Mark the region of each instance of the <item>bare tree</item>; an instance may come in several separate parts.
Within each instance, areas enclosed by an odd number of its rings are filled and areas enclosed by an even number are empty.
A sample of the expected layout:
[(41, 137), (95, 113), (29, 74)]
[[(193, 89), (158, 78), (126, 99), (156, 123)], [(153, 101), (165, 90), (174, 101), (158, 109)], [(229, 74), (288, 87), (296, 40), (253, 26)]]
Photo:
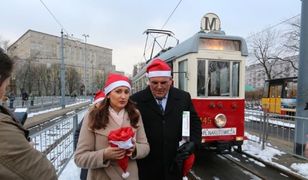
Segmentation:
[(97, 86), (94, 88), (98, 89), (102, 89), (104, 85), (106, 78), (106, 74), (105, 74), (103, 70), (103, 72), (99, 71), (97, 71), (95, 77), (95, 82), (94, 80), (95, 84), (93, 85)]
[(73, 93), (77, 92), (80, 86), (81, 82), (81, 77), (80, 75), (75, 68), (71, 67), (67, 67), (66, 72), (66, 84), (68, 91), (69, 94), (72, 95), (73, 95)]
[(51, 84), (52, 94), (53, 96), (60, 95), (60, 65), (58, 64), (52, 64), (50, 68), (50, 74)]
[(293, 21), (294, 22), (289, 23), (290, 27), (290, 29), (285, 33), (286, 39), (286, 41), (284, 45), (291, 53), (295, 53), (297, 54), (299, 53), (300, 35), (300, 29), (301, 27), (300, 22), (300, 18), (298, 18)]
[(48, 79), (47, 81), (48, 73), (47, 68), (45, 64), (36, 64), (33, 69), (35, 70), (34, 75), (35, 75), (36, 87), (37, 94), (35, 95), (42, 96), (43, 94), (45, 95), (49, 95), (48, 93), (48, 89), (45, 87), (48, 86)]
[(253, 54), (257, 61), (263, 68), (266, 75), (267, 79), (271, 79), (283, 73), (283, 71), (276, 71), (275, 72), (274, 67), (278, 62), (281, 58), (284, 52), (284, 51), (281, 45), (280, 38), (280, 33), (276, 31), (272, 30), (268, 30), (254, 35), (251, 39), (251, 46)]
[(298, 70), (297, 64), (294, 62), (298, 60), (297, 59), (299, 53), (300, 35), (300, 26), (301, 28), (300, 22), (300, 18), (298, 18), (293, 21), (294, 22), (289, 23), (290, 29), (285, 32), (283, 36), (285, 40), (285, 41), (283, 44), (285, 51), (285, 52), (289, 54), (286, 58), (282, 58), (279, 60), (290, 63), (293, 69)]
[(45, 69), (45, 74), (44, 72), (41, 76), (42, 87), (44, 90), (44, 94), (47, 96), (51, 95), (51, 90), (52, 84), (51, 80), (52, 82), (51, 75), (51, 70), (49, 66), (44, 66), (46, 67), (42, 67), (42, 69)]

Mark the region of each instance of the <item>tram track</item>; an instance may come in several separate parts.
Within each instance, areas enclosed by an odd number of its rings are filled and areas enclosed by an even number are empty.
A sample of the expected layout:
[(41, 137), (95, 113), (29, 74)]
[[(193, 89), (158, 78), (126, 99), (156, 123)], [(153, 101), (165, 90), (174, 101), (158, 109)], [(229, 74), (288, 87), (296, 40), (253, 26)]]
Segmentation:
[[(234, 151), (229, 154), (225, 154), (219, 155), (217, 156), (221, 156), (231, 162), (235, 165), (248, 172), (261, 179), (267, 180), (270, 179), (287, 179), (302, 180), (306, 180), (305, 178), (291, 171), (289, 171), (277, 165), (273, 165), (275, 163), (267, 162), (259, 158), (244, 152), (240, 152)], [(264, 167), (261, 167), (263, 163)]]

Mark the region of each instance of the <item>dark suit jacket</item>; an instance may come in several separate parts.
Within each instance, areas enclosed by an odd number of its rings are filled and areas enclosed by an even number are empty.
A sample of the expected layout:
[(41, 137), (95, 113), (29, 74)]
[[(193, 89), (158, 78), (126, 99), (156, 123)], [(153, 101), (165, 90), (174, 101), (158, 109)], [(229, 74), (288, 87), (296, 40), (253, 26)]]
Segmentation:
[(145, 89), (131, 96), (131, 99), (137, 103), (137, 106), (141, 113), (147, 138), (150, 145), (150, 153), (146, 158), (137, 160), (140, 180), (169, 180), (182, 179), (182, 173), (176, 168), (169, 168), (174, 165), (174, 161), (179, 143), (182, 138), (182, 115), (183, 111), (190, 111), (190, 140), (194, 142), (198, 145), (201, 143), (201, 122), (192, 104), (190, 94), (184, 91), (171, 87), (169, 93), (164, 114), (162, 113), (151, 92), (149, 86)]

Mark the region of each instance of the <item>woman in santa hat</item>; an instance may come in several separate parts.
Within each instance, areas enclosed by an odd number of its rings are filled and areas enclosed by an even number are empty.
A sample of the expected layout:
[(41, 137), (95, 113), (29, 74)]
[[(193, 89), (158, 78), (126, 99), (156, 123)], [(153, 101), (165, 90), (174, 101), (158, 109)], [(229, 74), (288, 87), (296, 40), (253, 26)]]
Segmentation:
[[(131, 88), (128, 77), (118, 74), (109, 74), (104, 89), (106, 96), (100, 106), (100, 107), (92, 109), (85, 117), (81, 130), (79, 139), (75, 155), (75, 163), (80, 167), (89, 169), (87, 180), (118, 180), (125, 179), (138, 180), (138, 170), (136, 160), (145, 157), (149, 152), (149, 145), (145, 133), (140, 113), (129, 99), (129, 97)], [(120, 138), (116, 141), (109, 138), (116, 138)]]
[[(101, 106), (101, 102), (104, 100), (105, 96), (103, 90), (99, 89), (96, 93), (94, 97), (93, 107), (92, 105), (89, 110), (92, 110), (94, 108), (99, 108)], [(80, 132), (84, 118), (82, 118), (81, 122), (79, 124), (74, 133), (73, 142), (74, 146), (74, 150), (76, 150), (77, 145), (80, 133)], [(80, 180), (86, 180), (87, 178), (87, 174), (88, 170), (84, 168), (81, 168), (80, 176)]]

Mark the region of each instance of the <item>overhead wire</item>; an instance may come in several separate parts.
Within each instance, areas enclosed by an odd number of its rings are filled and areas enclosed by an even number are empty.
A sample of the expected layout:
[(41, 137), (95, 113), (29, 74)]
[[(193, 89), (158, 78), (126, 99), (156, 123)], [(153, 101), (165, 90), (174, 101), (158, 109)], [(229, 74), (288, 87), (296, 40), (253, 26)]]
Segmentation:
[(53, 13), (43, 1), (44, 0), (40, 0), (40, 1), (42, 4), (46, 9), (52, 17), (61, 28), (68, 34), (69, 34), (67, 30), (66, 30), (62, 24), (56, 17)]
[[(160, 29), (163, 30), (163, 29), (167, 24), (175, 12), (179, 6), (181, 4), (182, 0), (179, 0), (179, 1), (176, 6), (170, 14), (165, 22)], [(148, 60), (145, 57), (145, 52), (146, 52), (152, 47), (146, 48), (147, 44), (146, 46), (148, 40), (148, 36), (147, 35), (146, 43), (144, 49), (144, 51), (142, 59)], [(154, 38), (154, 43), (156, 42), (162, 49), (162, 47), (158, 42), (156, 39), (161, 37), (165, 35), (158, 36), (160, 35), (154, 36), (152, 34), (153, 40)], [(178, 43), (178, 39), (172, 36), (172, 37), (176, 39)], [(166, 42), (165, 43), (166, 45)]]
[(278, 26), (291, 20), (292, 19), (293, 19), (301, 15), (300, 13), (296, 15), (284, 20), (279, 22), (279, 23), (273, 25), (258, 32), (251, 35), (246, 38), (247, 39), (249, 39), (256, 35), (264, 32)]
[(164, 28), (174, 13), (180, 4), (181, 4), (182, 0), (180, 0), (176, 6), (167, 19), (161, 28), (162, 30)]

